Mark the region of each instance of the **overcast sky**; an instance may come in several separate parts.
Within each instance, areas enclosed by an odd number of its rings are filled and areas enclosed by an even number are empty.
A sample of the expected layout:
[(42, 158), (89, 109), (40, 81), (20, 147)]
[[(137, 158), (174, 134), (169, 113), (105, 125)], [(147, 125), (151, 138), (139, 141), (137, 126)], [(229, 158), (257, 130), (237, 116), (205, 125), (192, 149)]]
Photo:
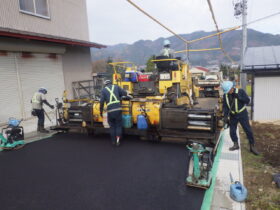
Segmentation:
[[(162, 37), (168, 37), (173, 35), (147, 17), (135, 8), (125, 0), (87, 0), (88, 17), (90, 36), (90, 41), (108, 45), (123, 43), (132, 43), (141, 39), (148, 40), (153, 40)], [(209, 31), (214, 31), (215, 29), (208, 6), (207, 0), (133, 0), (133, 2), (174, 31), (180, 34), (189, 33), (200, 30)], [(218, 24), (220, 28), (226, 28), (242, 24), (240, 20), (236, 19), (233, 15), (233, 1), (235, 2), (239, 0), (211, 0), (212, 4)], [(248, 0), (248, 22), (280, 11), (280, 0)], [(273, 17), (251, 25), (248, 27), (267, 33), (280, 34), (280, 15)]]

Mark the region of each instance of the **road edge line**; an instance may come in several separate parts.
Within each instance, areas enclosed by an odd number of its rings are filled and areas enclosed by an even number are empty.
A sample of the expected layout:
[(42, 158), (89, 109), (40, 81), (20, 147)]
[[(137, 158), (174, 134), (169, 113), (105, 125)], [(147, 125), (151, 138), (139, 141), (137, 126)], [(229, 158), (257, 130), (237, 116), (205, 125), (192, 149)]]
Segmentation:
[(215, 157), (214, 162), (212, 169), (212, 183), (209, 189), (207, 189), (204, 195), (203, 204), (202, 202), (201, 210), (208, 210), (210, 209), (213, 197), (214, 188), (216, 183), (216, 178), (219, 162), (222, 148), (224, 141), (224, 136), (225, 130), (224, 130), (220, 138), (221, 138), (220, 141), (217, 151), (217, 153)]

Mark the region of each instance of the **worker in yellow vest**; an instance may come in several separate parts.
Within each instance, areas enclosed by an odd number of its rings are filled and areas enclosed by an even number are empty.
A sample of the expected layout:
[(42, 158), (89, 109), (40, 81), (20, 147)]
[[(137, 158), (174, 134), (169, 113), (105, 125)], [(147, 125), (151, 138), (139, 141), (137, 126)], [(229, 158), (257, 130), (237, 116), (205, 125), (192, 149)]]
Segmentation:
[(124, 97), (128, 96), (127, 92), (121, 88), (117, 85), (112, 85), (111, 81), (109, 80), (105, 80), (104, 85), (106, 86), (102, 89), (101, 93), (100, 106), (100, 113), (101, 117), (103, 115), (104, 103), (106, 102), (107, 106), (107, 110), (108, 122), (110, 127), (110, 131), (111, 139), (113, 145), (119, 146), (120, 142), (120, 138), (122, 137), (122, 114), (121, 101), (122, 97)]
[(229, 125), (230, 131), (230, 136), (234, 144), (233, 146), (228, 149), (231, 151), (237, 150), (239, 149), (238, 138), (236, 132), (238, 123), (240, 123), (248, 138), (250, 146), (250, 150), (253, 154), (258, 155), (260, 155), (259, 154), (255, 147), (255, 142), (252, 130), (249, 121), (248, 113), (245, 105), (249, 104), (250, 100), (248, 96), (244, 90), (242, 89), (234, 88), (233, 83), (230, 81), (226, 81), (222, 83), (222, 88), (224, 93), (223, 100), (223, 108), (225, 119), (225, 123)]
[(31, 100), (32, 106), (32, 114), (33, 116), (37, 116), (38, 120), (37, 127), (37, 131), (43, 133), (48, 133), (49, 131), (44, 128), (44, 123), (45, 119), (43, 105), (44, 103), (52, 109), (54, 109), (54, 106), (50, 104), (49, 103), (46, 99), (45, 95), (47, 94), (47, 89), (43, 87), (42, 87), (36, 92), (35, 92)]
[(162, 55), (160, 56), (165, 56), (169, 58), (173, 58), (174, 56), (174, 50), (170, 48), (171, 42), (167, 39), (165, 40), (164, 40), (163, 44), (164, 48), (162, 49), (160, 53)]

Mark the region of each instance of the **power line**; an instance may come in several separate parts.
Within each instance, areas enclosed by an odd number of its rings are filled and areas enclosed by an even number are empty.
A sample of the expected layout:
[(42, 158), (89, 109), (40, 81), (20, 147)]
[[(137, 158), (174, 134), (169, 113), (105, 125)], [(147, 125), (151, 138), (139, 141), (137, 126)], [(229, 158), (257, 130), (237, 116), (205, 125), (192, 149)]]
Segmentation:
[(155, 18), (150, 15), (134, 3), (130, 0), (127, 0), (127, 1), (141, 12), (157, 23), (167, 30), (175, 36), (183, 41), (187, 44), (188, 44), (188, 41), (181, 36), (176, 33), (166, 26), (164, 25), (159, 21)]
[[(218, 34), (220, 31), (218, 27), (218, 26), (214, 13), (211, 2), (211, 0), (207, 0), (208, 4), (212, 17), (213, 20), (217, 31)], [(223, 47), (222, 40), (221, 41), (221, 36), (219, 33), (218, 36), (220, 47), (224, 55), (234, 64), (236, 63), (226, 52)]]
[(260, 21), (267, 19), (280, 14), (280, 12), (278, 12), (273, 14), (257, 19), (247, 23), (247, 26), (251, 24), (253, 24)]
[[(248, 24), (242, 24), (235, 27), (240, 27), (247, 26), (253, 24), (257, 22), (259, 22), (266, 19), (279, 15), (280, 15), (280, 12), (276, 12), (278, 13), (274, 13), (270, 15), (262, 17), (263, 18), (256, 19), (252, 21), (248, 22), (246, 23)], [(224, 28), (220, 30), (226, 30), (231, 28), (229, 27), (228, 28)]]
[[(153, 17), (138, 6), (130, 0), (126, 0), (141, 12), (160, 25), (171, 33), (178, 38), (184, 42), (185, 42), (186, 46), (187, 52), (189, 52), (188, 48), (190, 43), (205, 39), (214, 36), (218, 36), (219, 42), (219, 43), (221, 50), (225, 56), (226, 57), (234, 64), (236, 64), (236, 63), (227, 53), (224, 49), (223, 46), (221, 38), (221, 34), (232, 30), (235, 30), (245, 25), (249, 25), (263, 20), (280, 14), (280, 12), (275, 13), (258, 19), (252, 21), (246, 24), (241, 25), (231, 28), (226, 28), (219, 30), (219, 29), (214, 13), (211, 2), (211, 0), (207, 0), (212, 17), (213, 20), (216, 28), (217, 33), (212, 35), (189, 41), (185, 39), (163, 24), (155, 18)], [(224, 32), (222, 31), (225, 30)]]
[(229, 28), (226, 30), (221, 30), (220, 32), (213, 34), (207, 36), (201, 37), (200, 38), (188, 41), (188, 43), (192, 43), (195, 42), (209, 38), (214, 37), (212, 36), (217, 36), (221, 34), (226, 33), (231, 31), (236, 30), (240, 28), (240, 26), (236, 26), (238, 27)]
[(130, 0), (127, 0), (128, 2), (141, 12), (157, 23), (161, 26), (167, 30), (175, 36), (180, 39), (188, 45), (189, 44), (198, 41), (215, 36), (220, 35), (220, 34), (228, 32), (240, 28), (240, 26), (238, 26), (231, 28), (226, 29), (228, 30), (220, 31), (218, 29), (218, 33), (203, 37), (193, 40), (189, 41), (185, 39), (163, 24), (158, 20), (150, 15), (137, 5)]

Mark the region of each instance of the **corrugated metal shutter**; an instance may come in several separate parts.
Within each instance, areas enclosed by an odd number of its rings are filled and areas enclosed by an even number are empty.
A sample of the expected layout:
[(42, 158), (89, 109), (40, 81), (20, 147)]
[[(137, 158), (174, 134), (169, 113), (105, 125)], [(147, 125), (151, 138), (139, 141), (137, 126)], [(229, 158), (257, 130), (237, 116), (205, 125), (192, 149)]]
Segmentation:
[(17, 76), (17, 74), (14, 53), (2, 52), (0, 56), (0, 123), (2, 123), (7, 122), (9, 117), (21, 118), (20, 104), (19, 91)]
[(280, 77), (278, 76), (276, 77), (257, 77), (255, 78), (254, 99), (254, 115), (253, 119), (257, 121), (276, 120), (280, 120), (280, 114), (279, 110), (280, 104)]
[[(47, 54), (30, 54), (30, 56), (24, 56), (20, 53), (17, 53), (17, 59), (19, 68), (20, 78), (22, 86), (23, 99), (24, 103), (24, 117), (26, 118), (31, 116), (31, 105), (30, 101), (33, 95), (40, 87), (44, 87), (48, 89), (48, 93), (46, 97), (50, 104), (55, 104), (55, 98), (61, 98), (64, 90), (64, 83), (62, 63), (62, 59), (60, 55), (56, 55), (56, 57), (52, 58)], [(51, 109), (45, 108), (47, 112)]]

